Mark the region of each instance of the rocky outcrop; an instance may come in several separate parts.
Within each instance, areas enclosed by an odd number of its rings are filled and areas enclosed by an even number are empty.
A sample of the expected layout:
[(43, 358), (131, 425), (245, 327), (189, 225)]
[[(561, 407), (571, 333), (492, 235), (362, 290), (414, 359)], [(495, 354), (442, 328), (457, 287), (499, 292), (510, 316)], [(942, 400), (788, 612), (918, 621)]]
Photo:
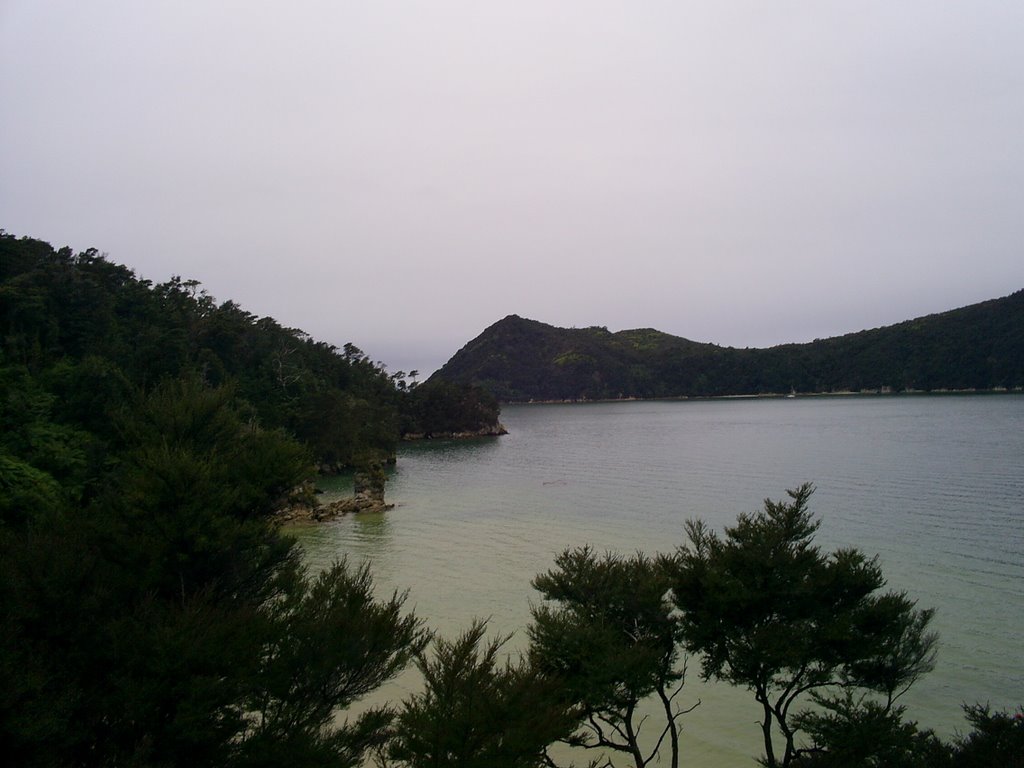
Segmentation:
[(394, 508), (394, 504), (385, 502), (382, 494), (378, 496), (365, 494), (357, 494), (352, 497), (345, 498), (327, 503), (318, 503), (308, 506), (294, 506), (280, 510), (276, 516), (278, 521), (282, 523), (305, 522), (320, 522), (329, 520), (345, 514), (371, 512), (383, 512)]
[(394, 508), (394, 504), (386, 503), (382, 493), (378, 495), (374, 494), (356, 493), (353, 497), (342, 499), (326, 504), (321, 505), (310, 519), (317, 520), (324, 520), (345, 514), (363, 512), (382, 512)]
[(475, 430), (470, 431), (448, 432), (407, 433), (402, 436), (402, 439), (408, 441), (428, 439), (462, 439), (482, 437), (500, 436), (508, 433), (507, 429), (499, 422)]
[(368, 512), (382, 512), (394, 508), (394, 504), (387, 503), (384, 498), (385, 474), (378, 463), (354, 475), (354, 496), (323, 504), (311, 494), (306, 493), (296, 496), (298, 503), (291, 504), (278, 511), (277, 520), (282, 523), (303, 522), (319, 522), (332, 519), (344, 514)]

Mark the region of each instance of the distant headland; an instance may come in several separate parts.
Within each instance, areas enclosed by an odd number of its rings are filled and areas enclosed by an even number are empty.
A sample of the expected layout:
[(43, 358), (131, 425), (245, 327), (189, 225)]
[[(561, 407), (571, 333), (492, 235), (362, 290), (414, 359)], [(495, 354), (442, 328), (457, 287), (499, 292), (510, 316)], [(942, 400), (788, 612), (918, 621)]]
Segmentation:
[(610, 332), (606, 327), (560, 328), (513, 314), (501, 319), (464, 346), (430, 380), (481, 385), (503, 402), (612, 400), (661, 398), (954, 391), (1008, 391), (1024, 389), (1024, 289), (1008, 296), (888, 326), (800, 344), (786, 344), (764, 349), (740, 349), (693, 341), (649, 328)]

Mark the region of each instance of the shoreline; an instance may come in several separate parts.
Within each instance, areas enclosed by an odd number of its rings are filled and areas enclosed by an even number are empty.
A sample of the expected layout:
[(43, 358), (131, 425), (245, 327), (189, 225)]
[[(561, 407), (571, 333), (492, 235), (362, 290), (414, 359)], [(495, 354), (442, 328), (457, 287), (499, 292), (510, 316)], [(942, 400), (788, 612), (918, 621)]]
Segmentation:
[(539, 405), (613, 403), (634, 402), (652, 402), (772, 399), (871, 397), (994, 395), (1011, 395), (1024, 393), (1024, 387), (1009, 388), (973, 389), (893, 390), (885, 388), (881, 390), (849, 390), (821, 392), (772, 393), (692, 396), (686, 395), (650, 397), (633, 396), (616, 398), (574, 399), (553, 399), (505, 400), (499, 401), (501, 405)]
[(406, 433), (400, 437), (400, 442), (411, 442), (427, 440), (449, 440), (454, 439), (458, 440), (485, 437), (494, 437), (508, 434), (508, 430), (499, 421), (494, 424), (477, 430), (459, 431), (447, 431), (416, 433)]

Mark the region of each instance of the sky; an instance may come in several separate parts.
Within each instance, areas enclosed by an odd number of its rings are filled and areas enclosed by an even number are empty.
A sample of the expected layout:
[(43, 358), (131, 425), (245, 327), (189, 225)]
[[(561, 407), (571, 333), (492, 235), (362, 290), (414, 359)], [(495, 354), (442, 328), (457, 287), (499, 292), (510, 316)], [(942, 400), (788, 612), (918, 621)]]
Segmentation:
[(602, 0), (323, 0), (0, 0), (0, 229), (80, 250), (93, 247), (156, 283), (176, 275), (200, 281), (210, 294), (336, 345), (352, 342), (392, 370), (431, 372), (490, 324), (512, 313), (564, 327), (653, 328), (699, 341), (747, 348), (806, 341), (872, 328), (1009, 294), (1024, 287), (1024, 5), (1011, 0), (606, 1)]

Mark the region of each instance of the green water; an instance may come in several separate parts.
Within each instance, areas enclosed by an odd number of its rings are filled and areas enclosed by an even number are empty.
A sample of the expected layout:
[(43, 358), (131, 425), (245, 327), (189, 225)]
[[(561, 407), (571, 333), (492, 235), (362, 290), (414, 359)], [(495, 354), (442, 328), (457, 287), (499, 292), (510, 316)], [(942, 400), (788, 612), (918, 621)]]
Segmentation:
[[(520, 648), (529, 615), (532, 576), (551, 567), (554, 556), (566, 547), (589, 543), (601, 550), (667, 552), (683, 541), (683, 521), (699, 516), (718, 529), (808, 479), (818, 486), (811, 505), (823, 520), (818, 542), (826, 547), (855, 546), (879, 556), (891, 587), (907, 591), (923, 607), (935, 607), (940, 643), (937, 669), (905, 697), (910, 716), (946, 735), (963, 726), (959, 702), (984, 701), (1008, 709), (1024, 701), (1021, 642), (1024, 637), (1024, 395), (869, 397), (508, 406), (501, 417), (511, 434), (500, 438), (412, 444), (402, 449), (386, 493), (397, 508), (382, 515), (348, 517), (298, 531), (309, 561), (315, 568), (341, 555), (370, 561), (381, 589), (409, 589), (409, 604), (438, 631), (453, 636), (475, 617), (490, 617), (494, 632), (515, 632)], [(701, 686), (692, 674), (682, 703), (703, 702), (684, 722), (684, 760), (695, 766), (752, 765), (760, 750), (750, 694), (723, 686)], [(400, 696), (416, 684), (408, 675), (383, 695)], [(350, 492), (342, 478), (329, 487), (327, 496)]]

